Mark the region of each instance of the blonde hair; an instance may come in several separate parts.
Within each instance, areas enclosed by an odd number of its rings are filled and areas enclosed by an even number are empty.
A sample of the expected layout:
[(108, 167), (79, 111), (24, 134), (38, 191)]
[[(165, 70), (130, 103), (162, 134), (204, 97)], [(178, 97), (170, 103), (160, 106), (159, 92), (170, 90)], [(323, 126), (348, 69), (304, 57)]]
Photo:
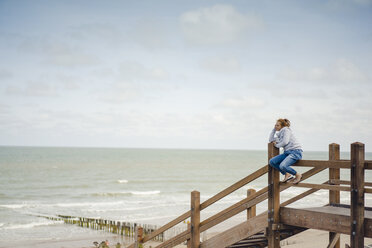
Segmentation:
[(279, 122), (282, 128), (283, 127), (290, 127), (291, 124), (289, 120), (287, 119), (278, 119), (277, 122)]

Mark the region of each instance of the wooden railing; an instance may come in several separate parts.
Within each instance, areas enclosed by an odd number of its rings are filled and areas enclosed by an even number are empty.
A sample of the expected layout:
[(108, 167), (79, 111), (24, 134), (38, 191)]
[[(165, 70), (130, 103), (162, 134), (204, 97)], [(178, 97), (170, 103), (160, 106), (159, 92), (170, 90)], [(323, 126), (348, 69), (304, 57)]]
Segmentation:
[[(329, 160), (302, 160), (296, 163), (295, 166), (306, 167), (314, 167), (302, 174), (302, 181), (307, 179), (318, 173), (327, 169), (329, 170), (329, 180), (321, 184), (305, 183), (301, 182), (297, 184), (289, 183), (280, 183), (279, 178), (279, 172), (270, 166), (266, 165), (200, 204), (200, 193), (196, 191), (191, 192), (191, 209), (153, 232), (143, 237), (138, 235), (135, 243), (127, 248), (136, 248), (141, 244), (153, 239), (164, 232), (191, 217), (191, 225), (187, 230), (160, 244), (155, 248), (172, 247), (187, 241), (187, 245), (192, 248), (207, 247), (224, 247), (245, 238), (248, 233), (240, 232), (249, 225), (251, 236), (256, 231), (264, 230), (267, 226), (266, 233), (269, 247), (278, 248), (280, 243), (280, 209), (309, 195), (319, 190), (329, 190), (329, 205), (340, 204), (340, 191), (351, 191), (351, 197), (351, 238), (351, 247), (361, 247), (364, 237), (363, 227), (364, 215), (364, 193), (372, 193), (372, 188), (364, 188), (372, 186), (372, 182), (364, 182), (364, 169), (372, 169), (372, 161), (364, 161), (364, 144), (354, 142), (351, 146), (351, 160), (340, 160), (340, 149), (338, 144), (329, 144)], [(202, 221), (200, 219), (200, 212), (233, 192), (267, 174), (268, 172), (268, 186), (255, 192), (251, 191), (246, 198), (225, 209)], [(200, 244), (200, 233), (201, 233), (242, 212), (248, 210), (249, 219), (244, 223), (217, 235)], [(301, 187), (310, 189), (280, 204), (280, 192), (291, 187)], [(268, 198), (268, 211), (257, 216), (253, 215), (251, 209)], [(329, 239), (331, 247), (340, 248), (339, 234), (330, 231)], [(351, 181), (340, 180), (340, 169), (351, 169)], [(268, 147), (268, 161), (273, 157), (279, 154), (279, 150), (269, 142)]]

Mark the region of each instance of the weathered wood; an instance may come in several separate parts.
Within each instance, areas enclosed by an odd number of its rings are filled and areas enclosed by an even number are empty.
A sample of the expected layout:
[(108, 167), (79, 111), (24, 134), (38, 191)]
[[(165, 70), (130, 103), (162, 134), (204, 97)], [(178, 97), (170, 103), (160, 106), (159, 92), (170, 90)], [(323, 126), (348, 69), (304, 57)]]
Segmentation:
[[(298, 209), (285, 207), (281, 207), (281, 222), (284, 224), (308, 228), (316, 229), (338, 233), (349, 234), (350, 232), (350, 218), (348, 215), (323, 212), (318, 212), (314, 210), (304, 209)], [(333, 207), (336, 213), (337, 207)]]
[(372, 168), (372, 161), (365, 161), (365, 166), (364, 164), (365, 169), (371, 170)]
[(365, 157), (364, 144), (358, 142), (351, 144), (351, 194), (351, 214), (350, 223), (351, 227), (350, 238), (350, 244), (352, 248), (364, 247), (364, 190), (364, 161)]
[[(191, 248), (191, 242), (190, 238), (188, 239), (187, 240), (187, 248)], [(191, 223), (188, 223), (187, 225), (187, 229), (190, 233), (191, 231)]]
[[(170, 222), (159, 228), (153, 232), (143, 238), (143, 241), (144, 243), (154, 238), (165, 231), (176, 225), (185, 220), (191, 216), (191, 211), (188, 211)], [(133, 248), (133, 244), (128, 247), (129, 248)]]
[[(249, 219), (255, 216), (256, 216), (256, 205), (254, 205), (252, 206), (247, 208), (247, 219)], [(248, 189), (247, 192), (247, 197), (256, 193), (256, 190), (254, 189)]]
[[(247, 184), (248, 183), (258, 178), (267, 173), (268, 169), (268, 166), (266, 165), (234, 184), (210, 198), (203, 202), (200, 206), (200, 210), (204, 209), (226, 196)], [(191, 216), (191, 212), (189, 211), (188, 211), (175, 219), (149, 234), (144, 237), (143, 240), (144, 243), (152, 239), (181, 222), (185, 220)], [(128, 248), (133, 248), (135, 244), (131, 244)]]
[(250, 207), (255, 205), (267, 199), (267, 186), (259, 191), (245, 199), (237, 203), (232, 206), (227, 208), (224, 210), (205, 220), (200, 223), (200, 231), (203, 232), (212, 227), (236, 215)]
[(337, 246), (337, 242), (339, 245), (340, 241), (340, 235), (339, 233), (335, 233), (335, 234), (330, 241), (329, 246), (328, 244), (327, 248), (336, 248)]
[[(340, 184), (349, 185), (352, 183), (350, 181), (344, 180), (330, 180), (330, 184), (337, 185), (342, 185)], [(366, 187), (372, 187), (372, 183), (370, 182), (365, 182), (364, 185)], [(364, 188), (367, 189), (369, 188)]]
[(331, 161), (327, 160), (301, 160), (295, 163), (294, 166), (306, 167), (310, 167), (329, 168), (339, 168), (350, 169), (350, 166), (351, 164), (349, 160)]
[[(340, 148), (339, 144), (333, 143), (329, 145), (329, 160), (332, 161), (339, 161), (340, 159)], [(338, 234), (333, 232), (329, 232), (329, 248), (340, 248), (340, 235)], [(339, 204), (340, 202), (340, 191), (336, 190), (329, 190), (329, 203), (330, 205), (335, 204)], [(329, 168), (329, 184), (333, 185), (332, 184), (333, 180), (340, 180), (340, 169), (338, 168)]]
[[(280, 204), (282, 205), (279, 206), (283, 207), (288, 205), (292, 203), (309, 195), (318, 191), (320, 189), (311, 189), (309, 190), (304, 192), (286, 201)], [(328, 183), (328, 181), (327, 181), (322, 184), (324, 184)]]
[(200, 245), (200, 248), (224, 248), (252, 235), (264, 230), (268, 223), (266, 219), (267, 217), (267, 212), (261, 214), (250, 219), (236, 226), (218, 234), (207, 240)]
[[(268, 248), (280, 248), (280, 233), (278, 230), (274, 230), (272, 226), (278, 225), (280, 220), (279, 212), (280, 204), (280, 186), (279, 171), (270, 166), (269, 165), (268, 176), (268, 217), (267, 221), (268, 231), (267, 235), (268, 241)], [(275, 156), (279, 155), (279, 149), (275, 147), (273, 143), (268, 143), (268, 161)]]
[(192, 191), (191, 194), (191, 236), (190, 240), (191, 244), (191, 248), (199, 248), (200, 242), (200, 215), (200, 192), (196, 191)]
[[(218, 213), (205, 220), (200, 223), (200, 231), (202, 232), (208, 229), (241, 212), (252, 205), (250, 204), (257, 204), (267, 199), (267, 195), (268, 187), (266, 187), (256, 192), (256, 194), (250, 196), (233, 205)], [(326, 169), (324, 168), (313, 168), (309, 170), (302, 174), (302, 179), (304, 180)], [(280, 190), (282, 191), (292, 186), (291, 184), (284, 184), (280, 186)]]
[(214, 196), (210, 198), (202, 203), (200, 208), (202, 210), (211, 205), (217, 201), (237, 190), (256, 179), (267, 173), (268, 169), (268, 165), (267, 165), (263, 167), (262, 167), (256, 171), (234, 184), (223, 190)]
[[(350, 187), (346, 186), (331, 185), (325, 184), (318, 184), (306, 183), (302, 183), (294, 184), (289, 182), (286, 184), (291, 184), (291, 186), (296, 187), (310, 188), (317, 189), (326, 189), (334, 191), (350, 191)], [(281, 184), (283, 184), (282, 182)]]
[(170, 239), (165, 241), (154, 248), (168, 248), (173, 247), (180, 244), (188, 239), (190, 239), (191, 236), (189, 231), (187, 230), (183, 232)]

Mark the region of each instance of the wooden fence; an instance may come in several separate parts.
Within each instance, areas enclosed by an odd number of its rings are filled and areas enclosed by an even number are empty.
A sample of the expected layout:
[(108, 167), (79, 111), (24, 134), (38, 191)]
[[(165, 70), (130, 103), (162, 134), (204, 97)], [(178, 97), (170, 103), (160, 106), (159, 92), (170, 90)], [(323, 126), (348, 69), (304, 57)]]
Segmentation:
[[(281, 231), (284, 227), (295, 226), (299, 230), (305, 228), (311, 228), (329, 231), (329, 247), (340, 247), (340, 233), (350, 234), (350, 244), (352, 248), (359, 248), (364, 246), (364, 237), (372, 237), (372, 219), (365, 218), (364, 214), (365, 208), (364, 193), (372, 193), (372, 182), (365, 182), (364, 171), (372, 169), (372, 162), (364, 159), (364, 144), (356, 142), (351, 145), (351, 160), (340, 160), (340, 146), (334, 143), (329, 145), (329, 160), (301, 160), (294, 166), (313, 167), (302, 174), (302, 181), (307, 179), (325, 170), (329, 170), (329, 180), (321, 184), (306, 183), (302, 182), (295, 184), (288, 182), (283, 184), (279, 180), (279, 172), (270, 166), (266, 165), (205, 201), (200, 204), (200, 193), (196, 191), (191, 192), (191, 209), (158, 229), (143, 235), (141, 230), (135, 238), (135, 242), (128, 248), (136, 248), (145, 243), (158, 237), (166, 231), (187, 219), (191, 217), (191, 224), (189, 228), (170, 239), (159, 244), (156, 248), (173, 247), (186, 241), (189, 248), (209, 248), (228, 247), (263, 230), (269, 248), (275, 248), (280, 247)], [(336, 211), (331, 207), (340, 207), (340, 191), (349, 191), (351, 200), (349, 216), (347, 216), (331, 212), (326, 213), (326, 207), (317, 211), (296, 209), (286, 207), (291, 204), (319, 190), (329, 190), (329, 211)], [(230, 194), (266, 174), (268, 175), (268, 186), (256, 191), (251, 191), (246, 198), (204, 220), (200, 220), (200, 212)], [(247, 211), (248, 219), (240, 224), (222, 232), (201, 243), (199, 234), (244, 211)], [(310, 189), (284, 202), (280, 203), (280, 193), (291, 187), (301, 187)], [(255, 206), (268, 198), (267, 211), (255, 216)], [(350, 181), (340, 180), (340, 169), (347, 169), (351, 171)], [(273, 157), (279, 154), (279, 150), (269, 143), (268, 148), (268, 161)], [(349, 211), (344, 208), (340, 212)], [(298, 216), (302, 216), (300, 221)]]

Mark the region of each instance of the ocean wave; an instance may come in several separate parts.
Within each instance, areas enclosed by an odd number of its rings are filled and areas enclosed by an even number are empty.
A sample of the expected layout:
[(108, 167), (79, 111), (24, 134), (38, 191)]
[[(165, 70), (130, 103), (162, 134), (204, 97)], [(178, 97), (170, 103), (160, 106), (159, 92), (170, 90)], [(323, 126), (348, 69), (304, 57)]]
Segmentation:
[(161, 193), (161, 191), (157, 190), (153, 191), (132, 191), (114, 192), (100, 192), (91, 194), (94, 196), (105, 197), (111, 197), (127, 195), (156, 195)]
[(31, 206), (31, 204), (2, 204), (4, 205), (0, 205), (0, 207), (4, 208), (13, 209), (17, 209), (24, 208), (26, 206)]
[(121, 180), (117, 180), (118, 183), (123, 184), (124, 183), (128, 183), (128, 180), (122, 179)]
[(51, 225), (62, 224), (65, 222), (63, 221), (45, 221), (43, 222), (34, 222), (22, 224), (14, 224), (7, 226), (2, 227), (2, 229), (6, 230), (15, 229), (27, 229), (36, 227), (41, 226), (46, 226)]

